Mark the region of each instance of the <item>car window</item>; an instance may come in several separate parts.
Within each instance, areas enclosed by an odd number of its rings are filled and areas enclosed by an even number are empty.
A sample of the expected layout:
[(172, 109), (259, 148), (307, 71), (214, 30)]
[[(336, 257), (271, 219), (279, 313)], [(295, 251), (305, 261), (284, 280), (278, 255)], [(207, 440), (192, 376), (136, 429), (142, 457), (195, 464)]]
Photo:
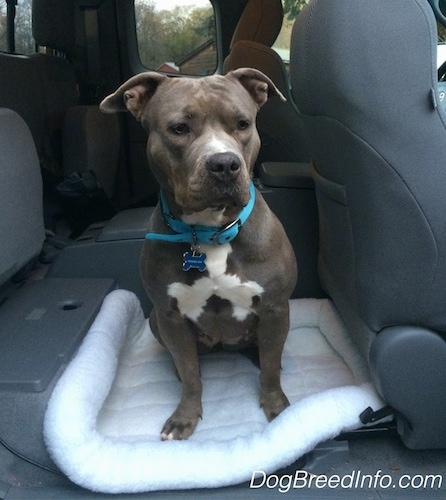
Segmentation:
[(288, 69), (290, 56), (290, 45), (292, 28), (295, 20), (300, 11), (310, 0), (282, 0), (284, 16), (282, 27), (280, 32), (272, 48), (277, 52), (284, 62), (287, 69)]
[(15, 52), (23, 54), (29, 54), (35, 52), (35, 42), (32, 36), (32, 0), (19, 0), (16, 11), (15, 26)]
[(446, 60), (446, 29), (444, 26), (437, 22), (438, 37), (437, 58), (437, 67), (440, 67)]
[(0, 51), (6, 51), (7, 49), (6, 32), (6, 5), (2, 3), (0, 3)]
[(14, 36), (14, 47), (8, 47), (7, 36), (7, 10), (6, 1), (0, 0), (0, 50), (5, 51), (13, 51), (20, 54), (27, 54), (35, 52), (36, 46), (32, 36), (32, 0), (18, 0), (16, 7), (15, 5)]
[(217, 67), (216, 35), (214, 10), (209, 0), (135, 0), (136, 28), (140, 61), (146, 67), (153, 70), (192, 75), (205, 75), (214, 73)]

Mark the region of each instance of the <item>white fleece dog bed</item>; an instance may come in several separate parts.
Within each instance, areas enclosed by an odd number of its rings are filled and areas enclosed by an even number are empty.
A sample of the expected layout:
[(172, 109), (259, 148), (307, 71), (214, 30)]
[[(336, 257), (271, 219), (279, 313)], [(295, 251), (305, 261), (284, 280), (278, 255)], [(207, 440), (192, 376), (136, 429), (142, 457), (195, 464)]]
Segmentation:
[(267, 422), (259, 403), (258, 368), (238, 353), (214, 353), (201, 358), (201, 370), (204, 388), (203, 401), (203, 418), (188, 441), (160, 441), (160, 431), (164, 422), (175, 409), (180, 397), (181, 386), (177, 379), (169, 353), (153, 338), (136, 296), (130, 292), (117, 290), (106, 297), (100, 312), (75, 357), (68, 366), (54, 389), (45, 415), (44, 430), (46, 444), (55, 462), (72, 481), (91, 490), (109, 493), (143, 492), (152, 490), (215, 487), (240, 483), (250, 479), (254, 470), (272, 472), (291, 463), (314, 448), (319, 442), (335, 437), (342, 431), (360, 427), (359, 414), (368, 406), (377, 409), (383, 405), (368, 381), (363, 361), (345, 334), (343, 326), (330, 301), (313, 299), (291, 300), (291, 327), (283, 354), (282, 386), (292, 404), (271, 423)]

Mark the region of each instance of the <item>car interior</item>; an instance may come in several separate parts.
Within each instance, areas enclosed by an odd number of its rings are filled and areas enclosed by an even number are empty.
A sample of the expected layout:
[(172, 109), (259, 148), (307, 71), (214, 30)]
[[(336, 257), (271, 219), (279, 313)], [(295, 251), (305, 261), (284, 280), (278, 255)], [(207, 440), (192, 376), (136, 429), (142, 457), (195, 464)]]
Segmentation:
[[(445, 172), (442, 164), (446, 155), (445, 61), (436, 61), (446, 24), (445, 0), (210, 0), (164, 3), (148, 0), (0, 0), (0, 358), (0, 498), (94, 498), (101, 496), (75, 485), (59, 471), (46, 450), (42, 434), (43, 419), (52, 390), (84, 339), (106, 296), (116, 288), (135, 292), (147, 317), (152, 307), (140, 280), (139, 260), (149, 218), (158, 200), (159, 187), (145, 159), (147, 136), (140, 124), (126, 113), (103, 114), (98, 104), (130, 77), (143, 71), (159, 71), (176, 78), (202, 76), (247, 67), (257, 68), (271, 78), (287, 100), (272, 97), (259, 111), (257, 125), (262, 143), (254, 174), (255, 185), (284, 226), (298, 259), (299, 277), (292, 298), (330, 299), (367, 364), (373, 384), (385, 403), (383, 410), (363, 416), (364, 428), (338, 436), (329, 451), (311, 453), (289, 468), (342, 471), (383, 469), (382, 460), (413, 474), (444, 472), (446, 464), (446, 290)], [(154, 39), (175, 36), (166, 23), (190, 18), (193, 7), (200, 11), (191, 45), (166, 55)], [(161, 498), (251, 495), (245, 484), (212, 490), (159, 492)], [(423, 490), (423, 498), (439, 498), (446, 493), (446, 480), (437, 491)], [(255, 496), (273, 496), (281, 493), (263, 488), (255, 490)], [(304, 498), (322, 494), (315, 490), (302, 492)], [(382, 498), (378, 492), (368, 491), (369, 498)]]

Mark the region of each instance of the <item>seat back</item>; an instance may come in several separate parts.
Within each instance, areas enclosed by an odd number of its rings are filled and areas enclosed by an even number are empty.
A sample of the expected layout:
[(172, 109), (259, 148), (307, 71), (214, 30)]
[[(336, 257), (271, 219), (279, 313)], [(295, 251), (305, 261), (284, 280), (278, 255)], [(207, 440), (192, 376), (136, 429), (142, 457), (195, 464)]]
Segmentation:
[(444, 304), (446, 285), (446, 197), (443, 192), (446, 181), (446, 116), (437, 96), (436, 55), (436, 23), (431, 9), (426, 0), (356, 0), (314, 0), (298, 17), (293, 32), (291, 62), (291, 77), (294, 96), (302, 113), (311, 148), (320, 214), (320, 269), (321, 279), (331, 296), (353, 309), (374, 333), (389, 325), (418, 324), (446, 332), (446, 311)]
[(251, 40), (266, 46), (271, 47), (275, 41), (280, 31), (283, 20), (283, 9), (281, 0), (248, 0), (247, 4), (239, 20), (233, 35), (230, 46), (231, 49), (239, 40)]
[(262, 145), (259, 155), (259, 162), (268, 161), (291, 161), (302, 162), (307, 161), (309, 157), (305, 143), (302, 122), (292, 97), (286, 69), (282, 59), (271, 47), (279, 34), (283, 20), (283, 8), (280, 0), (249, 0), (244, 10), (234, 33), (230, 46), (230, 52), (224, 62), (224, 73), (242, 67), (253, 67), (268, 75), (285, 97), (287, 102), (282, 101), (277, 97), (272, 98), (258, 111), (257, 124), (262, 141)]
[(45, 112), (46, 108), (42, 83), (37, 67), (29, 57), (19, 55), (4, 53), (0, 53), (0, 107), (12, 109), (18, 113), (25, 121), (31, 132), (39, 157), (42, 158), (46, 156), (45, 139)]
[(0, 285), (4, 283), (40, 253), (45, 236), (43, 220), (42, 197), (42, 184), (39, 167), (39, 162), (32, 136), (25, 122), (16, 112), (9, 109), (0, 108), (0, 235)]
[(322, 283), (369, 363), (372, 379), (384, 400), (393, 408), (399, 433), (409, 448), (446, 448), (446, 340), (446, 216), (446, 168), (446, 115), (438, 97), (436, 58), (437, 33), (435, 20), (428, 0), (313, 0), (298, 17), (293, 30), (291, 53), (291, 77), (293, 93), (301, 111), (310, 146), (318, 204), (320, 233), (319, 272)]
[(60, 165), (62, 174), (67, 178), (75, 171), (82, 173), (89, 170), (94, 172), (108, 198), (113, 199), (116, 194), (117, 173), (119, 160), (120, 134), (119, 118), (115, 115), (103, 115), (97, 105), (80, 105), (79, 89), (75, 69), (68, 59), (59, 54), (71, 55), (75, 51), (77, 17), (75, 4), (70, 0), (60, 0), (55, 4), (53, 0), (33, 0), (33, 37), (38, 45), (53, 49), (58, 55), (39, 53), (30, 56), (36, 64), (41, 77), (45, 95), (46, 136), (52, 156)]

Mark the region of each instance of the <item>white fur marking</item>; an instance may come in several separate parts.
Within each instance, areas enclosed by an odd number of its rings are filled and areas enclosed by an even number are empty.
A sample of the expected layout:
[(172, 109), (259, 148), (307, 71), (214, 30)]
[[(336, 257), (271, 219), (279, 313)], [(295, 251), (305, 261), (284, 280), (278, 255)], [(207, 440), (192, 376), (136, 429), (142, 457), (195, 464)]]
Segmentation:
[(225, 209), (220, 210), (216, 210), (209, 208), (199, 212), (194, 212), (190, 214), (183, 214), (180, 219), (185, 223), (189, 225), (219, 226), (222, 224)]
[(213, 295), (229, 301), (233, 307), (232, 316), (239, 321), (245, 320), (252, 311), (252, 300), (254, 296), (261, 295), (264, 290), (257, 282), (253, 281), (242, 282), (238, 276), (226, 273), (228, 256), (232, 251), (232, 246), (228, 243), (220, 246), (212, 246), (204, 245), (200, 248), (207, 255), (206, 264), (209, 276), (200, 278), (190, 286), (177, 282), (171, 283), (168, 287), (168, 295), (176, 299), (180, 313), (193, 321), (197, 322), (205, 307), (208, 299)]
[(206, 254), (206, 265), (210, 278), (216, 278), (225, 273), (227, 268), (227, 259), (229, 255), (232, 251), (232, 247), (230, 243), (225, 244), (216, 246), (208, 245), (202, 245), (200, 248), (201, 251)]
[(233, 148), (216, 136), (214, 134), (209, 141), (206, 146), (206, 152), (207, 154), (211, 153), (211, 154), (228, 152), (229, 151), (233, 151)]

